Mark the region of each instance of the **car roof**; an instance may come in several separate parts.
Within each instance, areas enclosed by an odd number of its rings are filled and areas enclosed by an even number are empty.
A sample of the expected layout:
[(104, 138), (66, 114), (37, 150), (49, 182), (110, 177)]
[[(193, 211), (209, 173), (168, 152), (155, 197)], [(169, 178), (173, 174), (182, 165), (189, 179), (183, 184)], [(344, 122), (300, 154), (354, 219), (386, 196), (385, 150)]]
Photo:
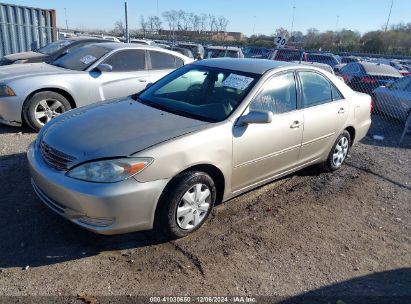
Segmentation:
[(269, 70), (282, 67), (289, 66), (295, 66), (297, 65), (287, 62), (262, 59), (240, 58), (216, 58), (212, 59), (207, 59), (194, 62), (193, 64), (198, 65), (211, 67), (215, 67), (225, 69), (238, 71), (262, 75)]
[(208, 46), (207, 49), (212, 50), (224, 50), (233, 51), (237, 51), (241, 50), (241, 49), (237, 47), (233, 47), (217, 46)]
[(94, 44), (96, 45), (107, 48), (113, 50), (118, 49), (129, 48), (144, 49), (161, 50), (165, 50), (161, 48), (160, 47), (142, 44), (130, 43), (107, 42), (104, 42), (102, 43)]
[(365, 70), (366, 74), (383, 74), (395, 76), (401, 76), (401, 74), (393, 67), (389, 65), (381, 63), (367, 62), (358, 62), (356, 63), (362, 65)]
[(77, 37), (73, 37), (62, 39), (64, 40), (68, 40), (77, 41), (84, 40), (97, 41), (101, 40), (105, 41), (109, 41), (108, 40), (101, 38), (94, 37), (90, 36), (75, 36)]

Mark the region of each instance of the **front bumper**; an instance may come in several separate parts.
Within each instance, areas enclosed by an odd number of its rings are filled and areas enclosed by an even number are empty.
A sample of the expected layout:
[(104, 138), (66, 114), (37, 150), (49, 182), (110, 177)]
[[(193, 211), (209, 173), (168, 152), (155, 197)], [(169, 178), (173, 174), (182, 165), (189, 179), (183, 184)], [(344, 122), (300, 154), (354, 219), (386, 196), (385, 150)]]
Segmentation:
[(93, 183), (76, 180), (66, 176), (64, 171), (59, 171), (50, 167), (44, 162), (39, 149), (32, 142), (27, 154), (32, 180), (33, 188), (41, 200), (54, 211), (80, 226), (96, 233), (103, 234), (116, 234), (153, 228), (154, 215), (158, 200), (168, 180), (160, 180), (141, 183), (132, 178), (116, 183)]
[(1, 97), (0, 100), (0, 123), (6, 124), (12, 126), (21, 126), (22, 124), (22, 114), (21, 116), (22, 110), (23, 102), (19, 97), (15, 96), (11, 97)]

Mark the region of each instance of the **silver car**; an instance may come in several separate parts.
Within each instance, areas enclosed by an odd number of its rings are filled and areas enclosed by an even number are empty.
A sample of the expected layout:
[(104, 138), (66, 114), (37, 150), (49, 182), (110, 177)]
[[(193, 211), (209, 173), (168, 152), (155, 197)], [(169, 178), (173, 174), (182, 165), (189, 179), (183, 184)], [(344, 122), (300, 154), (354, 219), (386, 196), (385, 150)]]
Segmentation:
[(199, 228), (207, 219), (215, 203), (227, 200), (244, 192), (310, 165), (321, 164), (329, 171), (340, 169), (352, 145), (365, 137), (370, 125), (371, 99), (369, 95), (355, 92), (333, 75), (314, 67), (260, 59), (234, 59), (225, 58), (198, 61), (174, 71), (139, 94), (126, 98), (116, 99), (73, 110), (58, 117), (44, 127), (27, 151), (33, 186), (40, 199), (54, 211), (81, 226), (97, 233), (110, 234), (149, 229), (158, 224), (170, 237), (182, 237)]
[(379, 87), (373, 91), (374, 101), (375, 107), (378, 111), (383, 113), (394, 118), (404, 121), (411, 115), (411, 76), (407, 76), (399, 79), (388, 85)]
[(24, 122), (37, 131), (46, 123), (63, 112), (95, 102), (108, 99), (130, 95), (140, 91), (146, 87), (148, 83), (154, 82), (175, 69), (193, 61), (193, 60), (178, 53), (155, 47), (131, 44), (114, 43), (108, 42), (88, 45), (64, 56), (49, 64), (43, 63), (37, 63), (21, 65), (13, 65), (0, 67), (0, 122), (8, 125), (19, 126)]

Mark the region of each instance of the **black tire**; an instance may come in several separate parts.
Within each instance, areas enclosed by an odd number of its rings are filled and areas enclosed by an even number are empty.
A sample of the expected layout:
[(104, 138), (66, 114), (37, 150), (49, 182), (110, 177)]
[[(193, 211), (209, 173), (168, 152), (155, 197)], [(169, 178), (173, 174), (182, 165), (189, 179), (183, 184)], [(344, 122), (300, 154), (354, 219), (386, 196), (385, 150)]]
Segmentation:
[(53, 101), (58, 101), (61, 105), (56, 111), (61, 114), (71, 109), (71, 106), (68, 100), (62, 95), (58, 93), (51, 91), (43, 91), (35, 94), (24, 103), (22, 111), (23, 113), (23, 117), (25, 121), (30, 127), (36, 131), (39, 131), (43, 126), (46, 121), (46, 117), (43, 124), (41, 120), (36, 119), (35, 114), (36, 109), (41, 101), (45, 101), (50, 104)]
[[(333, 172), (341, 168), (342, 165), (346, 159), (350, 151), (351, 145), (351, 138), (350, 133), (346, 130), (344, 130), (339, 136), (336, 140), (332, 148), (329, 153), (327, 160), (324, 162), (322, 167), (327, 171), (329, 172)], [(337, 150), (337, 147), (344, 136), (347, 140), (348, 145), (347, 150), (347, 151), (341, 163), (337, 165), (334, 160), (334, 154)]]
[[(212, 210), (216, 199), (216, 188), (213, 179), (207, 174), (203, 172), (193, 171), (189, 171), (181, 174), (173, 181), (167, 187), (160, 198), (157, 215), (156, 222), (157, 227), (165, 233), (168, 238), (175, 239), (184, 237), (198, 229), (206, 222), (208, 217)], [(209, 207), (202, 220), (198, 225), (190, 229), (182, 229), (179, 225), (177, 218), (177, 208), (181, 205), (184, 194), (194, 187), (197, 184), (202, 184), (209, 188), (210, 194)]]

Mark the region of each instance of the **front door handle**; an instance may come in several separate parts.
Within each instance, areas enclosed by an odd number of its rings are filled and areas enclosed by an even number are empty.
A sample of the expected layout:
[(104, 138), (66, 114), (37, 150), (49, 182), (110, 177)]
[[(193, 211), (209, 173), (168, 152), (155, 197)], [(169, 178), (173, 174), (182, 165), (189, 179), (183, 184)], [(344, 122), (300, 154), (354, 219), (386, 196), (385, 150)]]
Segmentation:
[(340, 108), (338, 112), (338, 114), (342, 114), (345, 113), (345, 108)]
[(294, 121), (290, 127), (290, 128), (295, 129), (293, 128), (298, 128), (303, 125), (303, 122), (298, 121)]

